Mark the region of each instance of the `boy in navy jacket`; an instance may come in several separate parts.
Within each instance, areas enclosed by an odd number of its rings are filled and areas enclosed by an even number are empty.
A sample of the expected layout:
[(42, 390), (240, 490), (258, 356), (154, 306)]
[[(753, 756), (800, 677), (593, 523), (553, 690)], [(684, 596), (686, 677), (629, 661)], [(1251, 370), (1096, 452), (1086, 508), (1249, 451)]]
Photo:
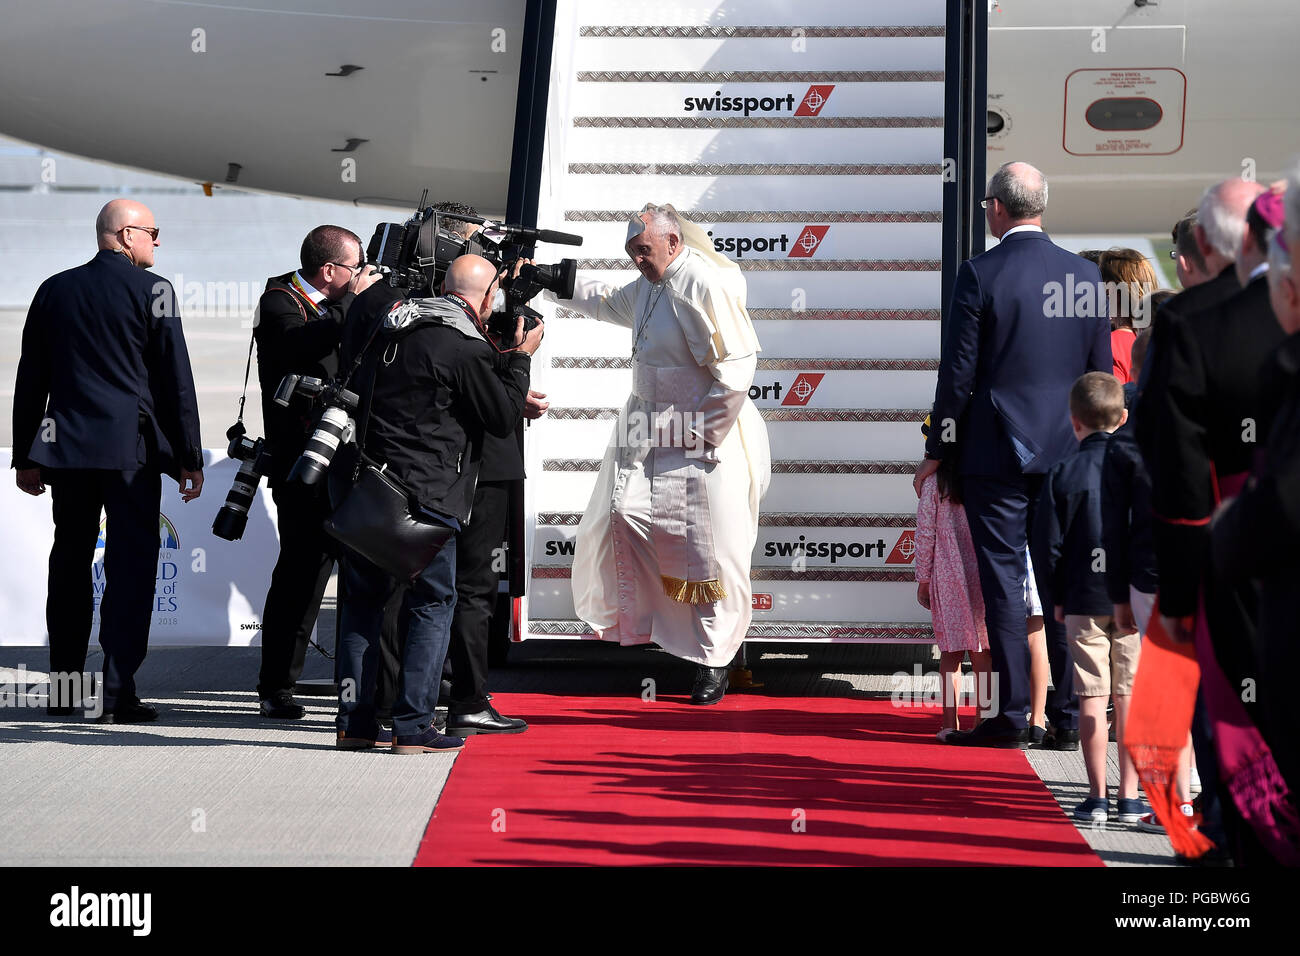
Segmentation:
[[(1079, 697), (1081, 743), (1090, 786), (1090, 797), (1074, 809), (1075, 818), (1102, 824), (1111, 818), (1106, 779), (1108, 729), (1106, 718), (1107, 700), (1114, 694), (1117, 739), (1121, 741), (1140, 648), (1140, 636), (1136, 630), (1117, 628), (1107, 584), (1107, 553), (1103, 546), (1102, 509), (1102, 465), (1113, 432), (1127, 420), (1122, 386), (1112, 374), (1092, 371), (1076, 380), (1069, 394), (1070, 421), (1080, 445), (1075, 453), (1053, 467), (1045, 479), (1034, 523), (1032, 556), (1042, 593), (1054, 596), (1056, 620), (1065, 622), (1073, 662), (1074, 688)], [(1121, 749), (1118, 815), (1122, 822), (1136, 822), (1144, 811), (1137, 797), (1137, 774), (1130, 758)]]

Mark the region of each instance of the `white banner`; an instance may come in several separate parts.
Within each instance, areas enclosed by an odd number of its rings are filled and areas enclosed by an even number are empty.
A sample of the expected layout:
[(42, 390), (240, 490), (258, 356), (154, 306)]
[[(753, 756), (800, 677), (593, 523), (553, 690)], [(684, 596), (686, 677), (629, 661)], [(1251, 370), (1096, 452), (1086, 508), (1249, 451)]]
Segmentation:
[[(226, 457), (224, 451), (204, 451), (204, 485), (202, 497), (184, 504), (174, 481), (164, 475), (158, 526), (160, 541), (150, 645), (203, 646), (258, 646), (266, 591), (279, 550), (275, 507), (264, 481), (260, 485), (241, 541), (229, 542), (212, 535), (212, 523), (227, 494), (239, 463)], [(10, 545), (0, 562), (0, 646), (41, 646), (48, 643), (45, 616), (49, 552), (54, 539), (50, 492), (36, 498), (17, 490), (10, 471), (11, 450), (3, 449), (0, 458), (7, 480), (0, 483), (0, 537)], [(98, 635), (98, 607), (105, 583), (103, 559), (106, 536), (110, 532), (101, 516), (100, 532), (86, 584), (94, 590), (96, 611), (91, 639)]]

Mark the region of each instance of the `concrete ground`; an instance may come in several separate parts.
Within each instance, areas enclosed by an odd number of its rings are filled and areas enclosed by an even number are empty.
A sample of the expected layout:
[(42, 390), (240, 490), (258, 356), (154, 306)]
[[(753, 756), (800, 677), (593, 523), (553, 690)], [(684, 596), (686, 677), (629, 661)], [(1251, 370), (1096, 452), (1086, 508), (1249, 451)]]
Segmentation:
[[(450, 754), (404, 759), (374, 752), (340, 753), (333, 750), (332, 700), (304, 697), (309, 716), (301, 722), (268, 722), (257, 716), (254, 689), (260, 650), (255, 648), (153, 648), (138, 679), (146, 697), (165, 712), (156, 724), (106, 727), (78, 719), (47, 717), (43, 709), (0, 711), (0, 859), (2, 865), (409, 865), (455, 758)], [(670, 694), (690, 685), (691, 667), (661, 652), (579, 642), (532, 642), (512, 647), (510, 666), (492, 673), (494, 691), (639, 695), (648, 675)], [(932, 670), (928, 647), (825, 645), (750, 645), (750, 666), (768, 694), (857, 697), (890, 695), (898, 671)], [(1173, 858), (1166, 838), (1114, 824), (1105, 828), (1080, 827), (1085, 838), (1107, 865), (1169, 865)], [(1030, 750), (1027, 759), (1067, 813), (1087, 790), (1081, 754)], [(41, 673), (48, 664), (44, 648), (2, 648), (0, 652), (0, 684), (20, 666)], [(305, 677), (327, 678), (333, 665), (310, 649)], [(321, 632), (333, 634), (333, 608), (325, 609)], [(93, 672), (101, 661), (96, 649), (87, 664)]]

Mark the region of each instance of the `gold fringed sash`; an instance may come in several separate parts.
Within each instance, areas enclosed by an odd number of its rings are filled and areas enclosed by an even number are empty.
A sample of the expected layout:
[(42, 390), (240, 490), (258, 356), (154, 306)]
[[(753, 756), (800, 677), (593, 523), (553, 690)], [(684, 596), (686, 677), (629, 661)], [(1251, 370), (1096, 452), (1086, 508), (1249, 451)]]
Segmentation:
[(673, 601), (695, 605), (711, 603), (727, 598), (727, 593), (719, 580), (692, 581), (666, 576), (661, 577), (665, 593)]

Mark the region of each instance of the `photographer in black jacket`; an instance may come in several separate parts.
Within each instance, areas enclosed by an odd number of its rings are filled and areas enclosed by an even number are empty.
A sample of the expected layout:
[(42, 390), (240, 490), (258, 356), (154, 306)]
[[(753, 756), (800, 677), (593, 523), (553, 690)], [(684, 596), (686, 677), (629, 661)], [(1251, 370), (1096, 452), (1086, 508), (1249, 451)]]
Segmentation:
[[(531, 356), (544, 334), (539, 323), (513, 352), (499, 354), (480, 330), (500, 292), (496, 268), (485, 258), (470, 255), (457, 258), (447, 270), (443, 296), (394, 304), (383, 331), (368, 352), (368, 359), (354, 380), (363, 404), (357, 421), (365, 421), (364, 451), (369, 459), (383, 464), (413, 491), (423, 520), (443, 522), (458, 531), (470, 521), (485, 431), (503, 437), (512, 433), (520, 420), (528, 392)], [(393, 750), (405, 754), (459, 749), (464, 740), (439, 734), (432, 724), (454, 608), (456, 548), (453, 537), (409, 586), (401, 611), (402, 662), (396, 703), (393, 707)], [(374, 745), (379, 732), (373, 699), (383, 607), (398, 583), (364, 559), (349, 554), (344, 562), (339, 656), (340, 698), (337, 747), (356, 750)]]
[[(451, 684), (440, 703), (448, 707), (447, 734), (461, 737), (486, 733), (516, 734), (527, 730), (527, 723), (521, 718), (502, 715), (494, 709), (487, 695), (490, 635), (493, 615), (497, 608), (502, 555), (506, 546), (511, 484), (525, 478), (522, 443), (517, 427), (504, 437), (485, 433), (480, 472), (473, 505), (474, 521), (457, 539), (458, 552), (456, 574), (457, 601), (451, 627), (451, 637), (443, 678)], [(523, 413), (525, 419), (538, 419), (549, 407), (544, 394), (530, 389)], [(446, 201), (433, 207), (441, 212), (478, 215), (474, 207)], [(451, 221), (451, 228), (467, 239), (483, 227), (475, 223)]]
[(335, 559), (335, 548), (321, 528), (329, 509), (324, 483), (312, 486), (287, 482), (287, 475), (302, 452), (313, 427), (311, 403), (296, 395), (287, 409), (272, 400), (285, 374), (332, 378), (338, 370), (338, 348), (345, 315), (356, 295), (370, 287), (380, 277), (366, 267), (359, 237), (350, 231), (334, 225), (321, 225), (307, 234), (300, 251), (300, 270), (269, 280), (259, 303), (255, 328), (265, 433), (272, 454), (268, 483), (277, 506), (280, 552), (265, 603), (262, 624), (262, 660), (257, 689), (263, 717), (299, 720), (305, 711), (293, 699), (293, 689), (303, 669), (307, 645)]

